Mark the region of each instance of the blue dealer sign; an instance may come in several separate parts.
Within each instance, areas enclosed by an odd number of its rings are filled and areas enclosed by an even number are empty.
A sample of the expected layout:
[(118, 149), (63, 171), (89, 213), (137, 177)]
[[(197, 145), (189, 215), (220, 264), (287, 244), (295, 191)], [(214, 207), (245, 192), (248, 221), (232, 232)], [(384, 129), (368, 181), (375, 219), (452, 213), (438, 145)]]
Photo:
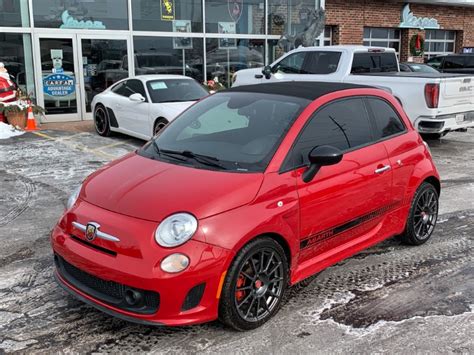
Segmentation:
[(71, 76), (63, 74), (53, 74), (43, 78), (43, 90), (45, 94), (58, 97), (61, 96), (67, 96), (73, 94), (75, 91), (75, 78)]

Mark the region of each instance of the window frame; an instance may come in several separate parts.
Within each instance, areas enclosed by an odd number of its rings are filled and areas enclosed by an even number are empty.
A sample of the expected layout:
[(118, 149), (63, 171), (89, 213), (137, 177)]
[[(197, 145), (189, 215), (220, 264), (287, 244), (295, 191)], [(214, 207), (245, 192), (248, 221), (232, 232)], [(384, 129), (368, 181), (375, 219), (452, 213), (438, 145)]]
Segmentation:
[[(424, 58), (429, 59), (440, 56), (445, 56), (456, 53), (456, 44), (457, 32), (454, 30), (447, 30), (442, 29), (438, 30), (426, 30), (425, 36), (424, 50)], [(453, 43), (453, 51), (430, 51), (430, 43), (443, 43), (443, 48), (446, 49), (447, 45)], [(431, 36), (437, 31), (443, 32), (445, 38), (441, 39), (432, 39)], [(454, 33), (453, 39), (449, 39), (448, 33)], [(429, 48), (425, 49), (427, 47)]]
[(324, 104), (311, 113), (311, 115), (306, 121), (303, 127), (299, 131), (297, 136), (292, 143), (286, 154), (285, 158), (282, 163), (279, 170), (279, 174), (281, 174), (299, 169), (303, 167), (308, 167), (309, 165), (304, 163), (296, 166), (291, 166), (291, 159), (296, 145), (302, 134), (308, 126), (314, 117), (323, 109), (332, 104), (346, 101), (354, 99), (360, 99), (367, 114), (368, 122), (371, 129), (370, 130), (371, 141), (368, 143), (350, 148), (342, 151), (344, 155), (345, 154), (370, 146), (379, 142), (375, 140), (374, 132), (375, 126), (375, 122), (371, 115), (371, 114), (365, 101), (366, 95), (352, 95), (332, 100)]
[[(364, 32), (363, 38), (363, 42), (365, 46), (367, 42), (369, 47), (380, 47), (372, 45), (372, 42), (385, 42), (389, 45), (393, 43), (397, 43), (398, 45), (396, 49), (396, 54), (398, 58), (400, 56), (401, 48), (401, 39), (402, 35), (401, 33), (401, 29), (397, 28), (385, 27), (377, 27), (365, 26), (364, 31), (367, 29), (369, 32), (369, 37), (366, 37)], [(378, 30), (387, 30), (387, 37), (384, 38), (380, 37), (372, 37), (372, 31), (373, 29)], [(390, 30), (394, 30), (394, 31), (398, 30), (398, 37), (390, 38)], [(395, 48), (388, 46), (384, 48)]]

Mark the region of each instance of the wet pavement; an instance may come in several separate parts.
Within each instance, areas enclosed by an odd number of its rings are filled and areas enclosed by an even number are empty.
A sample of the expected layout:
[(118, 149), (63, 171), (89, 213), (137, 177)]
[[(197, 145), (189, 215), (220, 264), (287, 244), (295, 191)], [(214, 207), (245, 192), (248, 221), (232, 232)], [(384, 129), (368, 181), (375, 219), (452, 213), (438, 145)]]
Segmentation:
[(232, 331), (215, 322), (205, 325), (177, 328), (158, 328), (136, 325), (112, 318), (74, 299), (55, 284), (52, 275), (52, 256), (49, 244), (49, 232), (62, 213), (70, 190), (89, 174), (107, 162), (139, 147), (144, 142), (120, 135), (110, 138), (103, 138), (88, 132), (63, 132), (50, 130), (0, 141), (0, 302), (0, 353), (18, 351), (38, 352), (69, 351), (81, 352), (152, 351), (156, 352), (259, 353), (312, 353), (317, 352), (394, 353), (433, 352), (474, 353), (474, 264), (473, 260), (474, 232), (474, 132), (449, 134), (441, 140), (428, 142), (443, 180), (439, 223), (431, 240), (423, 246), (409, 247), (401, 244), (399, 238), (393, 238), (323, 271), (307, 287), (294, 287), (277, 316), (259, 329), (244, 334)]

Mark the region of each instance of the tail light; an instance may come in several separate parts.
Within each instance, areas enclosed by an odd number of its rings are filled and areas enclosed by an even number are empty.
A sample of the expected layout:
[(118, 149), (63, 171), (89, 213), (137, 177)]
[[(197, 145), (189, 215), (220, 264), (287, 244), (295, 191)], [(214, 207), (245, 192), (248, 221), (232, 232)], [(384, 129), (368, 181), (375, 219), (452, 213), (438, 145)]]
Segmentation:
[(425, 87), (425, 98), (428, 108), (438, 108), (439, 100), (439, 84), (426, 84)]

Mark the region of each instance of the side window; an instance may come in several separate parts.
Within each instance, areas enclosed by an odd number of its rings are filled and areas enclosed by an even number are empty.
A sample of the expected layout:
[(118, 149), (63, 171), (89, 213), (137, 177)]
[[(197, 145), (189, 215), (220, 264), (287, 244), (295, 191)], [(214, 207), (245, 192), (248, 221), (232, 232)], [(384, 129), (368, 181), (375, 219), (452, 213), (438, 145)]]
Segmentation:
[(460, 56), (453, 56), (449, 57), (446, 57), (444, 62), (443, 64), (443, 68), (446, 69), (462, 69), (464, 66), (464, 57)]
[(129, 91), (129, 96), (135, 93), (139, 93), (145, 98), (147, 97), (143, 83), (140, 80), (134, 79), (127, 81), (127, 85), (126, 85)]
[(127, 97), (129, 96), (128, 92), (129, 92), (126, 87), (127, 81), (122, 81), (124, 82), (119, 83), (112, 88), (112, 92), (113, 92), (119, 95)]
[(325, 52), (321, 51), (314, 52), (307, 52), (306, 62), (304, 70), (306, 74), (329, 74), (333, 73), (337, 70), (339, 62), (341, 56), (341, 52), (329, 51)]
[(315, 147), (323, 145), (330, 145), (345, 151), (367, 144), (373, 141), (372, 134), (372, 129), (367, 112), (362, 98), (352, 98), (339, 100), (328, 104), (316, 112), (305, 127), (298, 138), (293, 150), (290, 165), (285, 168), (291, 168), (308, 163), (308, 153)]
[(303, 66), (307, 52), (297, 52), (286, 57), (276, 64), (274, 68), (275, 72), (279, 71), (283, 73), (294, 74), (301, 74), (302, 72)]
[(466, 57), (466, 63), (465, 68), (468, 69), (474, 69), (474, 55), (472, 56)]
[(367, 99), (367, 100), (372, 111), (375, 119), (376, 124), (375, 139), (377, 140), (397, 134), (405, 131), (405, 127), (400, 118), (390, 104), (383, 100), (372, 98)]

